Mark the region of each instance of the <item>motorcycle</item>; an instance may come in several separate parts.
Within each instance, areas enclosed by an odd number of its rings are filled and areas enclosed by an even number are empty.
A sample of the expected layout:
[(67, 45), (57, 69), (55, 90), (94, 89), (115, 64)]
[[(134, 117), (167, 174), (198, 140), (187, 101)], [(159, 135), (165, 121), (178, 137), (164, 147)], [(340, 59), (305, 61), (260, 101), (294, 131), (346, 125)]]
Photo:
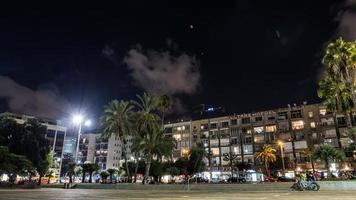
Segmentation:
[(295, 191), (301, 191), (305, 190), (318, 191), (320, 189), (320, 185), (317, 182), (313, 181), (298, 181), (294, 183), (291, 187), (292, 190)]

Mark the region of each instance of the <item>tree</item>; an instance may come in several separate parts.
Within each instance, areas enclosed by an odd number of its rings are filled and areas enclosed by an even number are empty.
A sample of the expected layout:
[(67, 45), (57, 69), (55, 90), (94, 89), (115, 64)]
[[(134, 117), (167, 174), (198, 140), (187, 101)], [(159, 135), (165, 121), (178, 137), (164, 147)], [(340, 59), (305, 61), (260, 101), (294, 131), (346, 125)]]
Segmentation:
[(200, 143), (196, 146), (192, 147), (190, 151), (189, 152), (189, 157), (187, 170), (190, 175), (201, 172), (204, 170), (205, 170), (205, 164), (203, 160), (206, 155), (206, 152), (201, 143)]
[(20, 124), (13, 120), (10, 115), (1, 115), (0, 118), (0, 145), (7, 146), (10, 152), (19, 155), (24, 155), (30, 161), (40, 177), (38, 183), (41, 184), (41, 179), (48, 171), (50, 163), (48, 160), (48, 155), (50, 152), (50, 146), (48, 141), (46, 138), (46, 127), (42, 125), (35, 119), (30, 119), (23, 124)]
[(136, 124), (136, 129), (137, 135), (134, 144), (141, 154), (145, 155), (146, 159), (146, 166), (144, 180), (143, 182), (144, 184), (149, 176), (151, 163), (153, 156), (157, 156), (159, 159), (163, 156), (170, 156), (174, 145), (172, 138), (165, 137), (164, 132), (159, 123), (159, 117), (156, 113), (158, 109), (158, 98), (154, 96), (144, 93), (142, 97), (137, 94), (138, 101), (133, 101), (133, 104), (137, 106), (138, 110)]
[(330, 163), (333, 162), (338, 162), (342, 161), (346, 159), (344, 152), (336, 149), (330, 145), (326, 144), (321, 144), (319, 147), (314, 150), (313, 157), (314, 159), (318, 159), (323, 161), (328, 172), (328, 175), (331, 174), (330, 171)]
[(311, 162), (313, 173), (314, 175), (315, 173), (315, 169), (313, 157), (313, 150), (309, 148), (305, 149), (301, 152), (308, 157), (310, 162)]
[(81, 168), (82, 166), (82, 183), (86, 182), (85, 181), (86, 173), (88, 173), (91, 167), (91, 165), (92, 163), (88, 161), (86, 161), (82, 164)]
[(341, 82), (345, 83), (347, 90), (350, 91), (353, 100), (355, 100), (355, 96), (356, 74), (356, 42), (347, 42), (340, 38), (334, 42), (330, 43), (327, 48), (324, 56), (322, 62), (326, 67), (326, 73), (334, 79), (337, 83)]
[(326, 100), (327, 109), (334, 113), (334, 120), (336, 124), (336, 131), (338, 139), (338, 143), (340, 148), (342, 147), (340, 139), (340, 135), (336, 119), (336, 112), (341, 112), (345, 114), (346, 121), (349, 128), (351, 128), (352, 124), (350, 114), (351, 116), (351, 111), (354, 107), (354, 102), (356, 98), (355, 92), (356, 80), (356, 42), (345, 42), (341, 37), (334, 42), (330, 43), (327, 48), (324, 56), (322, 62), (326, 67), (323, 79), (319, 83), (318, 96)]
[(152, 160), (150, 170), (150, 175), (154, 178), (155, 182), (159, 183), (160, 182), (160, 178), (163, 174), (165, 170), (164, 170), (163, 166), (164, 167), (162, 163), (157, 160)]
[(92, 183), (92, 177), (93, 173), (99, 170), (100, 169), (98, 165), (94, 163), (89, 163), (88, 174), (89, 172), (89, 182)]
[(129, 178), (130, 174), (127, 163), (126, 143), (126, 139), (131, 133), (132, 123), (133, 107), (128, 101), (122, 101), (114, 100), (104, 107), (104, 112), (101, 116), (99, 125), (102, 132), (102, 137), (107, 139), (114, 135), (120, 140), (122, 147), (122, 154), (124, 158), (124, 161), (126, 165), (126, 173)]
[(33, 169), (33, 166), (31, 162), (24, 156), (19, 155), (9, 152), (9, 148), (2, 146), (0, 146), (0, 177), (3, 173), (7, 173), (10, 174), (10, 182), (13, 183), (16, 179), (17, 175), (23, 173), (21, 172), (29, 171)]
[[(108, 182), (107, 181), (107, 179), (110, 175), (111, 174), (107, 171), (102, 171), (100, 174), (103, 184), (104, 183)], [(112, 181), (112, 177), (110, 177), (111, 182)]]
[(108, 169), (107, 170), (108, 174), (109, 172), (110, 179), (111, 184), (113, 181), (113, 175), (118, 173), (118, 169), (114, 168), (110, 168)]
[(153, 157), (161, 158), (162, 156), (168, 157), (170, 156), (175, 145), (174, 141), (172, 138), (164, 136), (164, 131), (161, 129), (153, 129), (145, 134), (141, 141), (137, 142), (138, 148), (145, 156), (146, 158), (146, 163), (145, 174), (144, 181), (145, 179), (146, 181), (150, 174), (150, 168)]
[[(349, 115), (348, 112), (350, 112), (354, 106), (354, 103), (352, 99), (351, 93), (347, 88), (345, 83), (343, 82), (338, 82), (333, 79), (330, 75), (325, 75), (325, 77), (319, 82), (318, 95), (321, 98), (325, 99), (325, 103), (327, 107), (327, 110), (333, 112), (333, 116), (335, 123), (336, 131), (338, 140), (338, 144), (340, 148), (342, 147), (340, 139), (340, 134), (337, 122), (336, 115), (337, 112), (341, 112), (345, 113), (347, 119)], [(349, 121), (348, 124), (350, 123)]]
[(73, 183), (73, 175), (74, 177), (77, 173), (76, 172), (76, 164), (74, 162), (70, 162), (69, 164), (68, 162), (68, 166), (66, 174), (69, 178), (69, 183)]
[(179, 171), (179, 173), (177, 174), (183, 175), (181, 174), (187, 175), (188, 173), (188, 162), (189, 162), (188, 158), (184, 157), (181, 157), (177, 159), (174, 164), (174, 167), (178, 169)]
[(136, 124), (136, 132), (142, 136), (146, 134), (155, 130), (159, 129), (158, 125), (159, 117), (156, 112), (158, 108), (158, 102), (157, 97), (145, 93), (141, 96), (137, 95), (138, 101), (132, 101), (133, 104), (138, 108)]
[(162, 115), (161, 119), (162, 123), (162, 127), (164, 126), (164, 122), (165, 114), (167, 111), (171, 106), (171, 100), (169, 96), (167, 95), (162, 95), (158, 97), (158, 103), (157, 107), (159, 111), (160, 111)]
[(233, 167), (236, 160), (238, 156), (239, 155), (237, 155), (234, 153), (231, 152), (223, 154), (224, 157), (223, 160), (230, 163), (231, 176), (233, 176), (233, 171), (234, 173)]
[(268, 166), (269, 162), (275, 162), (276, 160), (276, 150), (270, 145), (264, 145), (261, 152), (256, 153), (256, 158), (261, 158), (259, 159), (263, 160), (265, 166), (265, 170), (267, 175), (270, 176), (270, 172)]

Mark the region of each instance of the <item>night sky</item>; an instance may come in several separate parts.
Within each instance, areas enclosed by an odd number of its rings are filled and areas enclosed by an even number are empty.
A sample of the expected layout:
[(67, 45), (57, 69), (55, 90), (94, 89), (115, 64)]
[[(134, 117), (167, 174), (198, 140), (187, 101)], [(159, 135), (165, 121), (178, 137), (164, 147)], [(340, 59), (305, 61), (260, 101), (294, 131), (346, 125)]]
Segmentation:
[(304, 1), (241, 1), (217, 1), (213, 4), (206, 1), (178, 1), (174, 3), (167, 1), (148, 1), (124, 3), (120, 1), (115, 4), (106, 3), (71, 5), (3, 5), (0, 10), (0, 111), (8, 111), (60, 118), (67, 117), (73, 112), (81, 111), (94, 118), (100, 115), (103, 105), (113, 99), (131, 99), (145, 91), (157, 94), (168, 93), (178, 105), (174, 108), (186, 116), (196, 105), (203, 104), (225, 107), (228, 113), (237, 113), (264, 110), (306, 101), (311, 103), (320, 101), (316, 94), (317, 82), (322, 73), (321, 57), (327, 42), (342, 34), (348, 39), (355, 39), (353, 29), (341, 28), (340, 24), (347, 26), (355, 15), (355, 7), (346, 7), (343, 1), (314, 0)]

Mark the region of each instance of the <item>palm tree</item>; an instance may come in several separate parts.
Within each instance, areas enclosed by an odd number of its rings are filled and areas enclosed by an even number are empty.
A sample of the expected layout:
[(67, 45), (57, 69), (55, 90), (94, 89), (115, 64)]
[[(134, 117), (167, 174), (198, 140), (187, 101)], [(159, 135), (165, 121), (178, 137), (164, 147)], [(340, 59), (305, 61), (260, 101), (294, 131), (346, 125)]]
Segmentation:
[(90, 165), (88, 166), (90, 166), (88, 171), (89, 173), (89, 182), (92, 183), (92, 177), (93, 173), (99, 170), (100, 169), (98, 165), (94, 163), (90, 163)]
[(102, 137), (108, 139), (113, 135), (119, 139), (122, 146), (122, 153), (126, 167), (126, 173), (129, 179), (130, 175), (127, 163), (126, 142), (125, 140), (129, 134), (130, 135), (132, 131), (132, 127), (133, 105), (126, 101), (113, 100), (109, 104), (104, 107), (104, 112), (101, 117), (99, 125), (102, 132)]
[(107, 171), (102, 171), (100, 174), (101, 178), (103, 183), (107, 183), (107, 177), (111, 174)]
[(226, 153), (222, 155), (224, 156), (223, 160), (229, 162), (230, 164), (231, 175), (233, 178), (233, 171), (234, 173), (233, 167), (234, 163), (238, 156), (239, 155), (234, 154), (236, 153), (228, 152), (230, 153)]
[(110, 169), (107, 169), (108, 174), (109, 172), (110, 179), (111, 184), (113, 181), (113, 175), (117, 173), (118, 173), (118, 169), (114, 168), (109, 168)]
[(137, 133), (141, 135), (141, 136), (151, 131), (151, 133), (153, 129), (157, 130), (158, 129), (158, 125), (159, 117), (156, 113), (158, 108), (158, 102), (157, 97), (145, 93), (141, 96), (137, 95), (137, 97), (139, 101), (132, 101), (132, 102), (138, 109), (136, 124), (136, 129)]
[[(346, 114), (351, 111), (354, 106), (353, 100), (352, 99), (351, 92), (347, 90), (347, 88), (344, 82), (337, 82), (329, 75), (325, 75), (325, 77), (319, 82), (318, 95), (321, 98), (325, 99), (325, 103), (327, 107), (327, 110), (333, 112), (333, 116), (335, 123), (336, 131), (338, 142), (338, 144), (340, 148), (342, 147), (340, 139), (340, 133), (337, 122), (336, 115), (337, 112), (341, 112), (345, 113), (346, 117), (349, 118), (349, 114)], [(350, 120), (346, 120), (349, 121), (350, 123)]]
[(342, 161), (346, 159), (344, 152), (336, 149), (330, 145), (326, 144), (321, 144), (319, 147), (314, 150), (313, 157), (315, 159), (319, 159), (323, 161), (327, 169), (328, 175), (331, 174), (330, 171), (330, 162), (338, 162)]
[(256, 158), (259, 158), (263, 160), (264, 162), (266, 172), (268, 176), (270, 176), (270, 172), (268, 166), (269, 162), (275, 162), (276, 160), (276, 150), (270, 145), (264, 145), (261, 152), (256, 153)]
[(160, 111), (162, 115), (161, 119), (162, 123), (162, 127), (164, 126), (164, 122), (165, 114), (167, 111), (171, 106), (171, 101), (170, 97), (166, 95), (163, 95), (158, 97), (158, 102), (156, 103), (158, 103), (157, 107), (159, 111)]
[(144, 180), (143, 184), (148, 177), (149, 177), (149, 173), (151, 164), (153, 157), (155, 157), (159, 158), (163, 156), (167, 156), (168, 157), (170, 156), (175, 145), (174, 141), (172, 138), (164, 136), (164, 131), (161, 129), (153, 129), (148, 132), (142, 137), (140, 142), (137, 143), (138, 147), (136, 148), (138, 149), (145, 155), (146, 159), (146, 163)]
[(301, 152), (308, 157), (310, 162), (311, 162), (313, 172), (313, 176), (315, 173), (315, 169), (313, 157), (313, 151), (309, 148), (305, 149)]
[(335, 82), (343, 82), (346, 86), (351, 95), (353, 100), (355, 100), (355, 96), (356, 74), (356, 42), (345, 42), (341, 37), (334, 42), (330, 43), (327, 48), (324, 56), (322, 60), (322, 63), (327, 66), (326, 73), (334, 78)]
[(66, 174), (69, 178), (69, 183), (73, 183), (73, 177), (76, 173), (76, 164), (73, 162), (72, 162), (68, 164), (68, 168)]
[(86, 182), (85, 181), (86, 173), (88, 173), (90, 169), (91, 162), (87, 161), (83, 163), (81, 167), (82, 167), (82, 183)]

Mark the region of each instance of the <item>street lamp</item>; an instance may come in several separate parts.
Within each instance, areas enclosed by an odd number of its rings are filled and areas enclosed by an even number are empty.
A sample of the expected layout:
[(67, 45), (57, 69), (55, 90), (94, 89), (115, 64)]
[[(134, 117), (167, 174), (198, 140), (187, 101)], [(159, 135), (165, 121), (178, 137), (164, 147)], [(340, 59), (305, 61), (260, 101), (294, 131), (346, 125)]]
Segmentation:
[(284, 143), (282, 141), (278, 141), (278, 145), (280, 146), (281, 156), (282, 160), (283, 174), (285, 172), (285, 168), (284, 157), (284, 153), (283, 149)]
[(78, 125), (79, 127), (78, 129), (77, 142), (75, 156), (75, 163), (79, 162), (78, 161), (79, 145), (79, 144), (81, 133), (82, 125), (84, 121), (84, 126), (88, 126), (87, 127), (91, 125), (91, 121), (89, 120), (84, 120), (84, 117), (80, 114), (75, 114), (77, 115), (73, 115), (72, 120), (73, 124)]

